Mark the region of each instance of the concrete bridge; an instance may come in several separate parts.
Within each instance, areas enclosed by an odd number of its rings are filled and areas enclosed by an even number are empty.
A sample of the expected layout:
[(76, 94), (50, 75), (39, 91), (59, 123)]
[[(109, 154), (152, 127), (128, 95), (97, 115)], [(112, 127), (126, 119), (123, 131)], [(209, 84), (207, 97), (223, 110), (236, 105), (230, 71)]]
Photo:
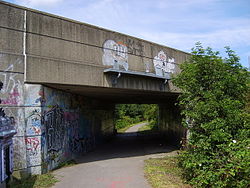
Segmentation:
[(166, 137), (177, 140), (184, 135), (184, 131), (180, 127), (180, 117), (179, 110), (174, 104), (180, 91), (171, 83), (171, 77), (179, 72), (179, 64), (186, 60), (190, 54), (181, 51), (140, 39), (61, 17), (7, 3), (0, 1), (0, 81), (4, 84), (0, 94), (2, 108), (8, 116), (14, 117), (17, 134), (14, 138), (14, 170), (21, 172), (37, 174), (56, 168), (63, 161), (70, 159), (79, 153), (87, 152), (93, 149), (107, 138), (114, 134), (114, 128), (113, 117), (115, 104), (122, 103), (158, 103), (160, 108), (159, 121), (159, 127)]

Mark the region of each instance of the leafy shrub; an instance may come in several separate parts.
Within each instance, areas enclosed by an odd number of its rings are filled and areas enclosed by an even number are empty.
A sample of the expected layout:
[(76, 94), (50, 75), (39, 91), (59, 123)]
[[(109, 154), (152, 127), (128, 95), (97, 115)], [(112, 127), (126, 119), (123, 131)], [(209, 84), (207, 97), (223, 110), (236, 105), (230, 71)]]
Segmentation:
[(200, 43), (197, 43), (189, 60), (181, 65), (182, 72), (174, 78), (174, 84), (183, 91), (179, 99), (179, 103), (182, 109), (183, 120), (183, 124), (189, 131), (189, 136), (188, 149), (181, 154), (180, 159), (180, 165), (184, 170), (186, 178), (196, 187), (214, 187), (218, 188), (223, 187), (248, 187), (250, 183), (250, 115), (246, 111), (246, 97), (249, 91), (249, 72), (238, 63), (239, 59), (229, 47), (226, 47), (227, 58), (220, 57), (218, 52), (213, 52), (211, 48), (203, 49)]

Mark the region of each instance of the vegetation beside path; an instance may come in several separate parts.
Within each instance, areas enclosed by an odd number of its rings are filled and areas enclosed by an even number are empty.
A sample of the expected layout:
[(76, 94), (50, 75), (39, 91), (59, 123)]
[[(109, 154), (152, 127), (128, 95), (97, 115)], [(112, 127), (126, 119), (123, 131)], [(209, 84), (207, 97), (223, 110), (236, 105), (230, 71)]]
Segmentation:
[(183, 119), (183, 125), (189, 130), (189, 140), (185, 151), (181, 152), (179, 163), (183, 170), (186, 178), (194, 187), (215, 188), (247, 188), (250, 184), (250, 121), (249, 106), (250, 80), (250, 72), (239, 64), (240, 58), (228, 47), (226, 47), (227, 58), (219, 57), (219, 52), (213, 51), (209, 47), (205, 49), (202, 47), (201, 43), (197, 43), (193, 49), (191, 57), (185, 62), (180, 65), (181, 73), (172, 79), (175, 86), (182, 90), (179, 99), (179, 105), (182, 111), (181, 112)]
[(37, 175), (33, 175), (26, 178), (22, 178), (18, 179), (19, 178), (14, 178), (12, 182), (9, 183), (7, 187), (14, 188), (48, 188), (53, 186), (58, 181), (55, 176), (51, 173), (46, 173), (48, 174)]
[(73, 166), (73, 165), (77, 164), (75, 160), (70, 160), (68, 161), (67, 161), (60, 163), (58, 167), (51, 172), (45, 174), (37, 175), (33, 175), (25, 177), (21, 177), (20, 174), (13, 174), (13, 179), (9, 183), (7, 186), (7, 187), (12, 188), (48, 188), (53, 186), (58, 180), (53, 173), (53, 171), (61, 168)]
[(144, 168), (145, 176), (153, 188), (191, 188), (191, 186), (185, 183), (183, 179), (182, 178), (182, 172), (183, 170), (179, 167), (178, 166), (178, 161), (177, 156), (167, 156), (163, 158), (151, 158), (147, 160), (145, 160), (145, 164)]
[(147, 121), (154, 124), (155, 125), (157, 125), (158, 109), (158, 105), (154, 104), (117, 104), (115, 110), (115, 126), (117, 130), (117, 132), (121, 132), (120, 133), (124, 132), (129, 128), (135, 125), (136, 124), (143, 122), (147, 122)]

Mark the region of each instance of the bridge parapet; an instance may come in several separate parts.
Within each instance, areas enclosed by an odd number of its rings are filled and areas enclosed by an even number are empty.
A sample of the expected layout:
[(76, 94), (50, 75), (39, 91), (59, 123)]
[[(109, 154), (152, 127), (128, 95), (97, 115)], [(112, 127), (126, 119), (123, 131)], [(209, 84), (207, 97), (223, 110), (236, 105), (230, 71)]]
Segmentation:
[[(110, 88), (114, 87), (110, 81), (110, 78), (103, 73), (104, 69), (111, 68), (126, 71), (131, 71), (154, 74), (163, 77), (170, 74), (175, 74), (179, 72), (179, 64), (186, 60), (190, 54), (178, 50), (133, 37), (76, 21), (38, 11), (25, 8), (2, 2), (0, 2), (1, 9), (8, 10), (13, 13), (8, 15), (6, 19), (1, 19), (0, 26), (1, 33), (6, 36), (4, 40), (14, 38), (16, 42), (12, 41), (6, 42), (12, 46), (18, 46), (14, 51), (22, 53), (24, 57), (25, 72), (25, 82), (32, 83), (62, 84), (87, 86), (104, 87)], [(177, 90), (170, 83), (170, 90), (163, 90), (154, 86), (141, 89), (148, 90), (173, 92)], [(139, 84), (151, 85), (141, 78), (136, 81), (138, 83), (125, 86), (130, 89), (140, 89), (134, 86)], [(6, 18), (7, 11), (1, 11), (1, 17)], [(124, 88), (124, 84), (115, 87)], [(5, 50), (6, 47), (1, 47), (0, 50)]]

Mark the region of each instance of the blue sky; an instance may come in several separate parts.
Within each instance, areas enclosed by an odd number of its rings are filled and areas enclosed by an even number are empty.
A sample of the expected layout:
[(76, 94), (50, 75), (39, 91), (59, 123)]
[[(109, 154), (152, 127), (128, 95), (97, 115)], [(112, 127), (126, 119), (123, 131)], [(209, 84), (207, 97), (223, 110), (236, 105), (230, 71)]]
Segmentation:
[(80, 21), (140, 38), (189, 52), (197, 41), (202, 42), (205, 47), (209, 46), (216, 50), (223, 52), (225, 46), (229, 46), (240, 56), (242, 65), (249, 68), (250, 48), (250, 0), (7, 0), (10, 2), (32, 8)]

